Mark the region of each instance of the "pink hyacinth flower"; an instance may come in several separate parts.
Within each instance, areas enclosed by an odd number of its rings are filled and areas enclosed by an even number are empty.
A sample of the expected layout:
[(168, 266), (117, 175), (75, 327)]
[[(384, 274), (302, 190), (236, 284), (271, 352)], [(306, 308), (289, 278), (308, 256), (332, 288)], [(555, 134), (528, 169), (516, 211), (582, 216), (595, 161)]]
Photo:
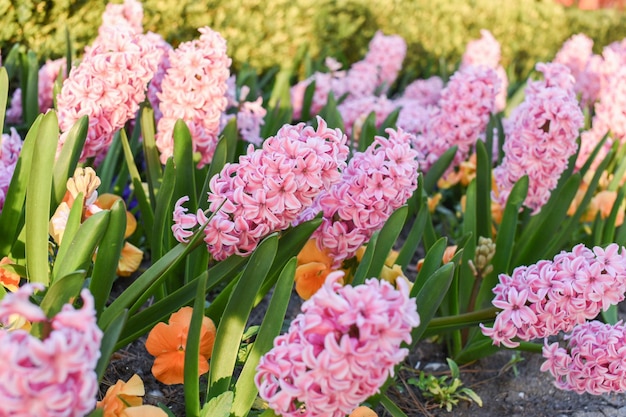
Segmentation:
[(568, 332), (578, 325), (597, 316), (600, 312), (622, 301), (626, 290), (626, 250), (616, 244), (610, 244), (606, 248), (596, 247), (590, 249), (581, 244), (574, 247), (571, 252), (562, 252), (554, 257), (552, 261), (541, 261), (533, 265), (517, 267), (510, 276), (502, 273), (499, 277), (500, 282), (493, 289), (495, 296), (492, 304), (502, 310), (497, 316), (492, 329), (481, 325), (483, 334), (492, 338), (494, 344), (515, 347), (520, 344), (514, 339), (527, 341), (538, 338), (546, 338), (557, 334), (561, 331)]
[(22, 148), (22, 142), (21, 138), (15, 129), (11, 127), (10, 134), (2, 134), (0, 145), (0, 213), (3, 207), (10, 183), (11, 182), (17, 161)]
[(411, 329), (419, 325), (419, 316), (416, 311), (415, 299), (410, 298), (406, 281), (398, 280), (398, 290), (387, 282), (369, 278), (363, 285), (353, 286), (339, 284), (344, 272), (338, 271), (329, 274), (322, 288), (302, 305), (302, 312), (293, 320), (287, 333), (276, 338), (272, 349), (260, 359), (255, 380), (260, 395), (276, 413), (285, 417), (312, 416), (342, 417), (348, 414), (365, 399), (376, 393), (388, 377), (394, 373), (394, 366), (405, 358), (409, 351), (400, 345), (411, 342)]
[(8, 293), (0, 303), (0, 320), (6, 325), (13, 314), (21, 314), (25, 318), (34, 322), (46, 321), (50, 329), (43, 339), (36, 338), (23, 329), (9, 330), (0, 327), (0, 356), (4, 362), (0, 370), (0, 416), (82, 417), (92, 411), (96, 404), (96, 395), (98, 391), (98, 381), (95, 369), (100, 353), (101, 331), (97, 326), (93, 298), (87, 289), (81, 291), (83, 306), (77, 310), (67, 303), (57, 315), (48, 321), (42, 310), (27, 300), (37, 286), (26, 284), (14, 293)]

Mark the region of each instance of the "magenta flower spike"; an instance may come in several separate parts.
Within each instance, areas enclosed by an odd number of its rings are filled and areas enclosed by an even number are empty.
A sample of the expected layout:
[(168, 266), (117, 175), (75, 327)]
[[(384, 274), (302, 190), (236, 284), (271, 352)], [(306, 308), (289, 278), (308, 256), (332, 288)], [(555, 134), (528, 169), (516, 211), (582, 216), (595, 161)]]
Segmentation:
[(23, 329), (8, 330), (0, 327), (0, 356), (2, 363), (0, 370), (0, 416), (83, 417), (95, 408), (98, 389), (98, 381), (95, 369), (100, 353), (101, 331), (97, 326), (93, 298), (87, 289), (82, 290), (81, 295), (83, 306), (77, 310), (67, 303), (56, 316), (49, 320), (38, 306), (30, 303), (29, 297), (38, 286), (26, 284), (14, 293), (8, 293), (0, 303), (0, 319), (4, 325), (8, 324), (12, 316), (16, 314), (32, 322), (48, 322), (51, 330), (41, 339), (35, 338)]
[(0, 213), (4, 205), (6, 196), (22, 147), (22, 142), (21, 138), (15, 129), (11, 127), (10, 134), (2, 134), (0, 145)]
[(343, 417), (349, 413), (368, 397), (376, 393), (389, 376), (394, 374), (394, 366), (406, 357), (408, 350), (400, 347), (403, 342), (411, 343), (411, 329), (419, 325), (420, 321), (416, 309), (415, 299), (408, 297), (409, 291), (405, 281), (399, 280), (397, 289), (387, 282), (369, 278), (364, 284), (353, 287), (349, 285), (343, 286), (338, 282), (344, 276), (342, 271), (330, 273), (321, 289), (302, 305), (302, 312), (293, 320), (287, 333), (276, 338), (272, 349), (260, 359), (255, 380), (260, 395), (276, 413), (284, 417), (312, 417), (316, 416)]

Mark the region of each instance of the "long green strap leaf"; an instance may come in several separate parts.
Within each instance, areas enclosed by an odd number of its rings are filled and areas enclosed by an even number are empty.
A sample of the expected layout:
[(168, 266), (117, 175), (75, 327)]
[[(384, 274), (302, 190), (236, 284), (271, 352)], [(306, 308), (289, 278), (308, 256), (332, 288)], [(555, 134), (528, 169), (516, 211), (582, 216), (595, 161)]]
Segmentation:
[(109, 221), (96, 255), (89, 289), (94, 296), (96, 313), (98, 317), (103, 310), (117, 275), (117, 268), (124, 243), (124, 238), (126, 227), (126, 208), (123, 200), (117, 200), (111, 208)]
[(231, 298), (226, 307), (218, 326), (212, 358), (209, 379), (209, 387), (207, 393), (207, 401), (228, 390), (237, 358), (237, 354), (247, 320), (251, 311), (254, 299), (272, 265), (278, 246), (278, 239), (277, 235), (271, 235), (263, 241), (253, 253), (241, 277), (237, 283)]
[(109, 224), (110, 216), (110, 211), (106, 210), (94, 214), (81, 224), (72, 240), (63, 240), (63, 245), (69, 244), (67, 255), (60, 260), (56, 260), (52, 273), (52, 282), (58, 278), (69, 274), (79, 269), (83, 269), (87, 270), (91, 264), (93, 255), (97, 247)]
[(116, 344), (121, 332), (125, 325), (128, 317), (128, 311), (122, 311), (118, 316), (114, 318), (110, 326), (104, 332), (100, 348), (101, 355), (96, 366), (95, 370), (98, 376), (98, 380), (101, 381), (107, 368), (109, 367), (111, 356), (116, 349)]
[(387, 258), (395, 243), (403, 227), (408, 211), (408, 206), (402, 206), (393, 213), (385, 223), (380, 231), (380, 233), (376, 244), (374, 250), (373, 258), (365, 275), (365, 278), (379, 277)]
[(88, 120), (87, 116), (83, 116), (75, 123), (69, 131), (59, 155), (54, 166), (53, 179), (53, 193), (55, 206), (59, 204), (63, 198), (66, 191), (67, 179), (73, 175), (85, 143), (88, 129)]
[(424, 176), (424, 188), (427, 194), (432, 193), (436, 186), (439, 179), (441, 178), (452, 162), (456, 154), (457, 146), (453, 146), (441, 155), (437, 161), (432, 165), (428, 171)]
[(175, 124), (173, 133), (174, 141), (174, 160), (176, 168), (176, 183), (174, 195), (176, 199), (186, 195), (190, 197), (189, 205), (189, 209), (192, 213), (196, 211), (197, 200), (195, 184), (195, 180), (193, 156), (193, 145), (190, 131), (184, 121), (179, 119)]
[(235, 399), (231, 412), (237, 417), (242, 417), (246, 416), (253, 404), (258, 392), (254, 380), (257, 366), (262, 355), (270, 350), (274, 340), (279, 334), (284, 321), (292, 289), (297, 262), (296, 258), (292, 258), (287, 264), (281, 273), (255, 341), (235, 386)]
[(153, 261), (160, 258), (166, 250), (170, 249), (165, 243), (170, 241), (164, 237), (171, 235), (172, 214), (174, 205), (173, 198), (176, 177), (175, 170), (176, 170), (174, 162), (172, 158), (168, 158), (165, 168), (163, 177), (158, 194), (156, 198), (155, 217), (155, 228), (153, 236), (153, 240), (150, 244), (151, 254)]
[(8, 98), (9, 88), (9, 80), (7, 71), (5, 67), (0, 67), (0, 130), (4, 128), (5, 115)]
[(23, 64), (24, 62), (23, 71), (26, 76), (22, 81), (22, 91), (23, 119), (26, 125), (30, 126), (35, 120), (40, 113), (38, 95), (38, 81), (39, 65), (37, 57), (34, 51), (29, 50), (24, 57)]
[(207, 276), (203, 275), (197, 281), (196, 295), (185, 349), (184, 360), (184, 391), (186, 415), (190, 417), (198, 417), (200, 413), (199, 378), (199, 365), (198, 360), (200, 352), (200, 339), (204, 314), (205, 291)]
[(413, 224), (400, 251), (396, 260), (396, 264), (400, 265), (404, 271), (411, 261), (416, 251), (423, 234), (426, 223), (428, 207), (423, 206), (418, 212)]
[(74, 255), (70, 251), (70, 244), (74, 239), (75, 236), (81, 225), (82, 219), (84, 200), (84, 196), (81, 191), (76, 197), (68, 215), (64, 230), (63, 231), (61, 242), (56, 255), (55, 262), (56, 263), (60, 264), (64, 262), (65, 257)]
[(163, 174), (158, 150), (156, 146), (154, 118), (154, 111), (148, 107), (142, 107), (140, 120), (142, 137), (143, 139), (142, 143), (146, 165), (146, 172), (150, 198), (150, 202), (155, 202), (160, 186)]
[(32, 167), (28, 183), (28, 191), (26, 195), (26, 240), (25, 245), (27, 269), (29, 281), (35, 283), (49, 284), (48, 247), (48, 225), (50, 214), (52, 179), (52, 173), (58, 138), (58, 123), (55, 111), (50, 111), (43, 118), (37, 134), (36, 144), (33, 152)]
[(47, 317), (53, 317), (59, 312), (60, 312), (63, 306), (68, 303), (79, 294), (84, 282), (86, 274), (86, 270), (77, 270), (60, 278), (52, 283), (48, 289), (40, 305)]
[(476, 144), (477, 163), (476, 184), (476, 236), (491, 238), (492, 234), (491, 207), (491, 162), (484, 143), (479, 140)]
[(425, 284), (428, 278), (440, 268), (445, 250), (447, 246), (447, 237), (441, 237), (428, 251), (425, 256), (424, 261), (415, 281), (412, 291), (413, 295), (417, 294)]

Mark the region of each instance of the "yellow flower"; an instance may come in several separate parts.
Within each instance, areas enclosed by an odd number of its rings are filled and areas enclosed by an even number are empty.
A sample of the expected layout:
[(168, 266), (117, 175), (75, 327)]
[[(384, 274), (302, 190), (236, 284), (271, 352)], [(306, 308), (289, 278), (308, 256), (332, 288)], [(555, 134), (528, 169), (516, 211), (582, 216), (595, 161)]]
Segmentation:
[(102, 401), (97, 402), (97, 407), (103, 410), (103, 417), (133, 417), (137, 416), (150, 417), (163, 417), (168, 415), (164, 411), (157, 407), (148, 405), (143, 405), (143, 400), (141, 397), (145, 396), (145, 391), (143, 382), (139, 376), (135, 374), (126, 382), (120, 380), (114, 385), (109, 387)]
[[(158, 323), (150, 332), (145, 344), (147, 351), (156, 358), (151, 371), (156, 379), (165, 384), (182, 384), (184, 380), (184, 369), (185, 351), (193, 309), (189, 307), (183, 307), (177, 312), (171, 315), (168, 324)], [(216, 329), (212, 320), (207, 317), (203, 317), (200, 339), (200, 347), (198, 361), (200, 375), (208, 372), (209, 368), (208, 360), (211, 356), (216, 333)]]
[(134, 272), (138, 269), (143, 259), (143, 252), (142, 250), (127, 242), (126, 241), (120, 255), (120, 259), (118, 263), (117, 271), (117, 275), (121, 277), (128, 277)]

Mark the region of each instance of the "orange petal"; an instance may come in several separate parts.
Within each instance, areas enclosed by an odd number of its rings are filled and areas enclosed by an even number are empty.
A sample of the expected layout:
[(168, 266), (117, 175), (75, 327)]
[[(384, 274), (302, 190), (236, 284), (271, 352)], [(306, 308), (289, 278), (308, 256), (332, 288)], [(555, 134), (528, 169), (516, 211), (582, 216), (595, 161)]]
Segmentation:
[(359, 406), (361, 407), (356, 408), (350, 415), (349, 417), (377, 417), (377, 414), (372, 410), (368, 407), (364, 406)]
[(49, 223), (49, 233), (57, 244), (61, 244), (63, 235), (65, 230), (70, 211), (70, 207), (66, 202), (62, 202), (57, 208)]
[[(16, 273), (0, 267), (0, 284), (2, 285), (10, 291), (14, 292), (18, 289), (20, 280), (20, 276)], [(13, 263), (9, 258), (5, 256), (0, 261), (0, 265), (9, 265)]]
[(145, 391), (144, 384), (141, 378), (135, 373), (123, 386), (120, 393), (129, 396), (136, 396), (141, 397), (145, 395)]
[(136, 407), (132, 407), (125, 410), (125, 417), (167, 417), (167, 413), (163, 410), (158, 407), (150, 405), (143, 405)]
[(184, 381), (184, 360), (185, 352), (182, 350), (176, 350), (159, 355), (155, 360), (152, 369), (152, 373), (157, 380), (167, 385), (178, 384), (182, 384)]
[(313, 294), (319, 290), (323, 284), (327, 275), (330, 271), (328, 267), (324, 263), (316, 262), (311, 262), (297, 267), (295, 275), (295, 284), (297, 294), (305, 300), (309, 299)]
[(118, 263), (117, 274), (118, 276), (127, 277), (129, 276), (138, 269), (143, 259), (143, 251), (131, 244), (126, 241), (120, 255), (120, 259)]
[(174, 326), (163, 323), (158, 323), (150, 332), (144, 346), (150, 354), (154, 356), (158, 356), (168, 352), (178, 351), (182, 347), (184, 347), (184, 341), (186, 341), (186, 332), (178, 326)]
[(328, 256), (326, 252), (321, 250), (318, 248), (316, 239), (309, 239), (305, 245), (297, 256), (298, 265), (309, 264), (307, 263), (316, 262), (322, 263), (329, 266), (333, 263), (332, 259)]

